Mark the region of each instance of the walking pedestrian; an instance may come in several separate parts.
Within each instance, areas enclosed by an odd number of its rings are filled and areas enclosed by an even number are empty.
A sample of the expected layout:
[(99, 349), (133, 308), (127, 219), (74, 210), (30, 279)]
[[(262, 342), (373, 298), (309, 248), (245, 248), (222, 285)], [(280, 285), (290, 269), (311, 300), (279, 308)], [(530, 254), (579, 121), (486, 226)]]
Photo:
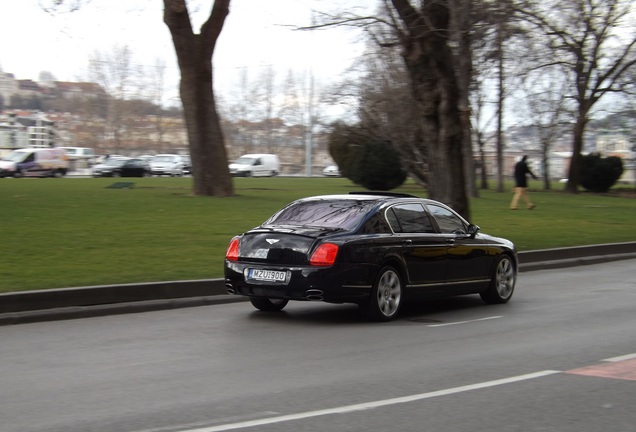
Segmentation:
[(516, 210), (517, 208), (520, 197), (523, 197), (528, 209), (532, 209), (536, 206), (531, 201), (527, 193), (527, 174), (530, 174), (535, 180), (537, 177), (530, 169), (527, 164), (527, 155), (524, 155), (520, 161), (515, 166), (514, 172), (515, 184), (515, 192), (510, 207), (511, 210)]

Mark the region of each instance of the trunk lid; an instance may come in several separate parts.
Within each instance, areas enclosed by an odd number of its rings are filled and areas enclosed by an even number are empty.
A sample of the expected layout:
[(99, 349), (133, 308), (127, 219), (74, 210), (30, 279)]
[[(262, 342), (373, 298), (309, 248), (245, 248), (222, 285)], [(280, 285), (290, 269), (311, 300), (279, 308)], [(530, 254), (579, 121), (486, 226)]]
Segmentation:
[(289, 265), (301, 265), (309, 263), (309, 253), (317, 239), (335, 230), (330, 229), (303, 227), (291, 227), (287, 228), (267, 229), (259, 228), (249, 231), (242, 236), (239, 247), (239, 259), (246, 261), (256, 261), (270, 264)]

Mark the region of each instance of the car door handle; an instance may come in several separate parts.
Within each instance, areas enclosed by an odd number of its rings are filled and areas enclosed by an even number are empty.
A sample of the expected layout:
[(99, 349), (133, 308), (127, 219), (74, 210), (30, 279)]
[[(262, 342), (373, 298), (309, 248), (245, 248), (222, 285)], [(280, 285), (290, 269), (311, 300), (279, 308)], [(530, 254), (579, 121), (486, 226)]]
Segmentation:
[(409, 245), (413, 243), (414, 242), (410, 239), (405, 239), (407, 240), (402, 240), (402, 244), (405, 245)]
[(454, 244), (455, 243), (455, 239), (453, 238), (448, 238), (447, 240), (446, 238), (446, 243), (450, 245)]

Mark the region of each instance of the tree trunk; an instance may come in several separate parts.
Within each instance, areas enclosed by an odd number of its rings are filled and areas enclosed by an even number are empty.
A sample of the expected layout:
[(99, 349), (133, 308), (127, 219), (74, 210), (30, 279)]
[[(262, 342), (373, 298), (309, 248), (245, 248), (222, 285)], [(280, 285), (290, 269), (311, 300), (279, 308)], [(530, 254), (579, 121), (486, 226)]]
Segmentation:
[(472, 140), (470, 98), (470, 86), (473, 80), (473, 73), (471, 33), (472, 0), (451, 0), (452, 12), (453, 43), (457, 46), (457, 52), (454, 58), (460, 97), (458, 103), (462, 128), (462, 147), (467, 194), (475, 199), (479, 197), (476, 175), (475, 164)]
[(504, 171), (503, 153), (504, 149), (503, 136), (503, 127), (504, 104), (505, 100), (504, 91), (505, 82), (504, 73), (504, 46), (503, 42), (504, 30), (504, 24), (503, 17), (500, 16), (497, 24), (497, 43), (498, 65), (498, 90), (497, 113), (497, 136), (496, 140), (497, 176), (497, 192), (504, 192)]
[(184, 114), (191, 156), (194, 182), (193, 189), (194, 195), (227, 197), (233, 195), (233, 183), (228, 167), (228, 161), (219, 116), (217, 112), (213, 87), (212, 56), (218, 38), (229, 10), (230, 0), (215, 0), (210, 16), (201, 28), (201, 34), (193, 33), (185, 0), (164, 0), (164, 20), (171, 33), (181, 73), (180, 94), (184, 109)]
[(573, 135), (573, 147), (569, 170), (568, 179), (566, 186), (565, 191), (569, 193), (578, 193), (578, 187), (580, 180), (580, 174), (581, 154), (583, 147), (585, 127), (587, 122), (587, 115), (580, 113), (574, 126)]
[(449, 33), (449, 14), (448, 0), (424, 3), (421, 10), (417, 10), (406, 0), (391, 0), (406, 28), (403, 41), (403, 56), (411, 81), (417, 101), (422, 108), (422, 125), (423, 137), (427, 142), (429, 171), (428, 176), (429, 197), (447, 204), (466, 218), (471, 218), (466, 188), (462, 147), (462, 124), (459, 108), (459, 90), (454, 67), (453, 55), (448, 45)]
[(541, 160), (542, 166), (543, 174), (544, 190), (551, 190), (550, 176), (549, 153), (550, 145), (549, 141), (542, 143), (542, 162)]
[(478, 140), (480, 159), (480, 163), (481, 167), (480, 171), (481, 189), (485, 190), (489, 190), (488, 181), (487, 166), (485, 152), (485, 144), (480, 133), (478, 136)]

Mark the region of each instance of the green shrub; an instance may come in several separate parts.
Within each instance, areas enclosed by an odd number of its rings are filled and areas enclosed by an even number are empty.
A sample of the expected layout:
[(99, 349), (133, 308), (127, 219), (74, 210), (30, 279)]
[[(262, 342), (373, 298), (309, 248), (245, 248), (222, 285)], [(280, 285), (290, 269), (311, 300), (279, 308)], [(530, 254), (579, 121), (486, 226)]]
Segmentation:
[(401, 186), (405, 181), (407, 176), (401, 165), (400, 159), (398, 154), (390, 143), (386, 141), (376, 140), (370, 140), (356, 149), (355, 155), (349, 167), (350, 171), (349, 176), (350, 180), (370, 190), (387, 191)]
[(364, 140), (359, 127), (346, 125), (346, 123), (338, 122), (333, 125), (333, 129), (329, 136), (328, 143), (329, 152), (332, 158), (339, 168), (340, 174), (344, 177), (349, 178), (349, 167), (355, 157), (355, 152)]
[(329, 150), (332, 157), (339, 167), (342, 176), (369, 190), (391, 190), (403, 184), (406, 179), (407, 175), (402, 166), (399, 155), (390, 142), (382, 138), (373, 135), (366, 129), (359, 125), (347, 125), (343, 123), (336, 123), (329, 137)]
[(590, 191), (600, 193), (606, 192), (616, 183), (623, 173), (623, 166), (622, 159), (615, 156), (603, 157), (598, 153), (591, 153), (588, 155), (582, 156), (580, 176), (580, 183), (583, 188)]

